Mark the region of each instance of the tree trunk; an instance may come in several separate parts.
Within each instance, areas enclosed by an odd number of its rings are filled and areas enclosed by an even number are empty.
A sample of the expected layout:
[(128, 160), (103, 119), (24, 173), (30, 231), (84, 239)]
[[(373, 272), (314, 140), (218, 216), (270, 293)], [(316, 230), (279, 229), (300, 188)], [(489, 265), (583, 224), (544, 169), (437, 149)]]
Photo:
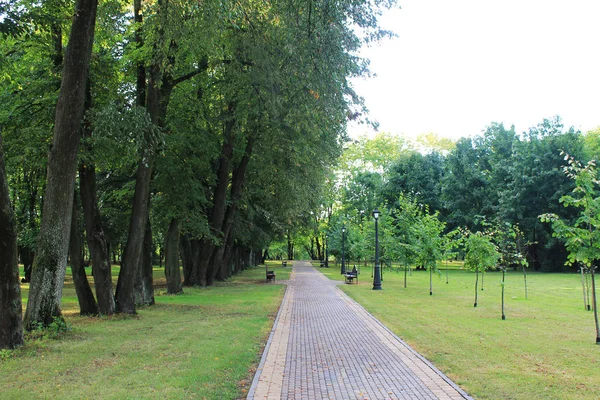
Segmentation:
[[(144, 107), (146, 99), (146, 69), (143, 62), (139, 62), (136, 67), (136, 104), (140, 107)], [(134, 21), (137, 26), (134, 33), (134, 39), (137, 49), (143, 48), (144, 43), (142, 33), (142, 27), (143, 17), (141, 12), (142, 8), (142, 0), (134, 0)]]
[(184, 277), (183, 286), (192, 286), (193, 259), (193, 255), (191, 243), (189, 237), (186, 235), (181, 235), (180, 240), (180, 250), (183, 267), (183, 273)]
[(229, 235), (227, 242), (222, 251), (221, 258), (220, 272), (219, 279), (223, 281), (231, 276), (233, 272), (231, 266), (231, 258), (233, 254), (234, 240), (233, 235)]
[(192, 249), (193, 268), (192, 269), (192, 285), (197, 286), (206, 287), (206, 269), (202, 269), (200, 261), (200, 255), (202, 244), (201, 240), (195, 239), (191, 241)]
[[(219, 161), (217, 172), (217, 183), (214, 191), (213, 200), (213, 204), (209, 218), (209, 222), (212, 234), (220, 239), (225, 239), (222, 231), (227, 202), (227, 192), (230, 182), (229, 178), (231, 167), (231, 160), (233, 156), (234, 141), (233, 130), (235, 123), (233, 116), (234, 106), (230, 104), (227, 112), (228, 118), (225, 124), (225, 136)], [(210, 263), (215, 249), (215, 245), (213, 239), (205, 236), (202, 240), (202, 245), (199, 260), (199, 272), (206, 274), (203, 280), (209, 285), (212, 283), (213, 276), (212, 269), (209, 272)]]
[(478, 299), (478, 288), (479, 272), (480, 271), (476, 270), (476, 274), (475, 291), (475, 296), (474, 307), (477, 307)]
[(292, 241), (290, 232), (288, 230), (287, 234), (288, 250), (288, 257), (287, 255), (288, 260), (292, 260), (294, 258), (293, 255), (293, 243)]
[(34, 329), (40, 323), (45, 326), (49, 325), (55, 317), (61, 317), (60, 303), (66, 268), (71, 222), (74, 187), (81, 122), (84, 108), (85, 90), (89, 69), (96, 16), (97, 0), (77, 0), (72, 25), (70, 39), (66, 50), (61, 84), (56, 109), (53, 142), (49, 154), (47, 172), (47, 184), (44, 198), (43, 215), (32, 274), (28, 303), (25, 315), (25, 328)]
[(32, 267), (34, 258), (34, 252), (31, 248), (24, 246), (20, 246), (18, 249), (21, 261), (23, 263), (24, 271), (24, 278), (22, 278), (22, 282), (25, 283), (30, 282), (31, 276)]
[(597, 303), (596, 291), (595, 278), (595, 265), (591, 264), (591, 275), (592, 297), (592, 307), (594, 316), (595, 324), (596, 335), (596, 339), (595, 343), (600, 345), (600, 325), (598, 316)]
[(152, 174), (153, 160), (152, 150), (146, 149), (144, 155), (140, 161), (136, 175), (136, 182), (127, 242), (123, 255), (116, 291), (116, 310), (121, 313), (132, 314), (136, 314), (134, 287), (136, 278), (140, 276), (139, 270), (142, 268), (143, 248), (144, 239), (148, 217), (148, 207), (150, 183)]
[(9, 191), (5, 171), (1, 133), (0, 135), (0, 317), (0, 349), (13, 348), (23, 344), (22, 309), (18, 264), (17, 240), (16, 227), (13, 210), (11, 206)]
[(179, 253), (179, 224), (176, 219), (172, 219), (168, 229), (165, 241), (165, 274), (167, 282), (167, 293), (172, 294), (176, 294), (182, 292), (182, 288), (180, 272)]
[(213, 278), (220, 274), (221, 281), (223, 276), (229, 277), (231, 272), (223, 270), (228, 268), (222, 261), (225, 255), (227, 243), (231, 235), (231, 231), (237, 212), (237, 206), (240, 200), (248, 166), (250, 161), (255, 141), (255, 137), (251, 134), (248, 138), (244, 154), (238, 165), (235, 169), (232, 176), (230, 194), (230, 203), (227, 209), (222, 222), (221, 232), (223, 239), (222, 243), (213, 251), (212, 270)]
[(506, 319), (505, 312), (505, 306), (504, 308), (505, 302), (505, 274), (506, 270), (507, 269), (503, 268), (502, 273), (502, 300), (502, 320), (504, 320)]
[(79, 223), (79, 215), (77, 201), (74, 199), (69, 249), (71, 270), (74, 284), (80, 308), (80, 315), (98, 315), (99, 311), (97, 303), (88, 281), (84, 265), (82, 254), (82, 234)]
[[(115, 301), (113, 290), (109, 245), (107, 241), (102, 223), (97, 197), (95, 164), (90, 161), (79, 164), (80, 195), (83, 208), (87, 242), (92, 263), (92, 273), (94, 280), (99, 313), (103, 315), (113, 315), (115, 312)], [(87, 138), (91, 137), (92, 133), (87, 124), (84, 124), (83, 132), (83, 137)], [(87, 100), (87, 107), (91, 107), (91, 95), (88, 89)], [(92, 153), (93, 149), (90, 146), (87, 150)]]
[(153, 260), (154, 250), (152, 238), (152, 231), (150, 222), (148, 219), (146, 226), (144, 237), (142, 253), (142, 260), (140, 268), (137, 269), (138, 276), (135, 281), (134, 288), (134, 295), (136, 306), (143, 306), (155, 304), (153, 286)]

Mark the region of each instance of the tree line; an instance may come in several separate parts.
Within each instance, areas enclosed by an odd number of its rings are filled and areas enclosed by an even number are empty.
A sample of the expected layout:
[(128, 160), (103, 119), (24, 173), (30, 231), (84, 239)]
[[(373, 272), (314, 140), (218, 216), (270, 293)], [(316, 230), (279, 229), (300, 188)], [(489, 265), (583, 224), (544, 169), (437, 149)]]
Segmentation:
[[(373, 210), (379, 209), (380, 258), (384, 265), (400, 265), (406, 271), (414, 266), (430, 271), (429, 294), (433, 294), (432, 276), (442, 261), (461, 257), (466, 268), (475, 272), (475, 308), (480, 274), (494, 267), (502, 272), (502, 288), (507, 268), (521, 269), (524, 275), (525, 293), (527, 298), (526, 267), (545, 272), (569, 271), (581, 273), (586, 308), (593, 311), (596, 324), (596, 342), (600, 344), (600, 326), (597, 315), (595, 287), (595, 270), (600, 259), (600, 242), (597, 235), (600, 192), (596, 161), (599, 154), (600, 132), (596, 130), (583, 134), (573, 128), (565, 128), (558, 117), (553, 117), (520, 134), (502, 124), (492, 123), (479, 135), (452, 143), (432, 135), (423, 136), (419, 142), (412, 143), (398, 137), (382, 133), (373, 139), (361, 138), (345, 147), (336, 176), (331, 176), (329, 196), (324, 198), (321, 206), (297, 231), (296, 240), (311, 257), (323, 258), (327, 254), (341, 260), (343, 248), (345, 259), (371, 264), (375, 253)], [(327, 240), (327, 252), (322, 252), (318, 243)], [(502, 295), (502, 318), (504, 319), (504, 289)]]
[[(69, 257), (82, 313), (109, 315), (115, 313), (134, 314), (140, 305), (153, 303), (152, 264), (157, 253), (164, 255), (168, 292), (178, 293), (183, 285), (205, 286), (226, 278), (258, 257), (273, 237), (279, 236), (299, 213), (315, 208), (315, 194), (322, 192), (324, 178), (341, 152), (347, 119), (363, 118), (365, 110), (362, 100), (353, 90), (348, 78), (368, 74), (368, 62), (355, 55), (360, 46), (390, 35), (376, 23), (382, 9), (394, 6), (394, 0), (348, 1), (195, 2), (98, 0), (52, 1), (7, 0), (0, 3), (0, 170), (0, 246), (1, 302), (0, 347), (14, 347), (22, 342), (21, 309), (17, 262), (22, 261), (30, 290), (24, 321), (25, 330), (48, 325), (61, 316), (60, 296)], [(91, 258), (94, 291), (90, 287), (83, 263)], [(111, 281), (111, 263), (121, 264), (116, 288)]]
[[(348, 145), (338, 167), (341, 172), (331, 180), (330, 196), (323, 200), (325, 204), (336, 204), (334, 213), (318, 212), (329, 215), (308, 234), (321, 237), (329, 225), (334, 230), (344, 222), (350, 227), (349, 237), (352, 241), (352, 229), (359, 229), (368, 216), (368, 224), (372, 224), (371, 212), (376, 207), (388, 209), (390, 213), (400, 209), (399, 194), (405, 196), (428, 208), (428, 214), (437, 213), (438, 219), (445, 224), (444, 233), (461, 227), (475, 232), (484, 230), (487, 224), (504, 223), (518, 227), (522, 233), (528, 262), (531, 268), (542, 271), (566, 271), (567, 250), (564, 242), (554, 237), (552, 227), (538, 218), (541, 214), (552, 213), (570, 221), (576, 219), (577, 211), (561, 205), (560, 199), (574, 190), (575, 182), (563, 171), (568, 165), (565, 153), (582, 162), (597, 158), (599, 135), (595, 130), (584, 134), (572, 128), (565, 128), (558, 116), (544, 121), (524, 132), (518, 134), (513, 127), (507, 128), (502, 124), (492, 123), (480, 135), (460, 139), (453, 143), (431, 136), (423, 136), (419, 143), (382, 133), (372, 139), (362, 138)], [(330, 249), (334, 253), (340, 250), (335, 238)], [(363, 258), (356, 253), (357, 260)]]

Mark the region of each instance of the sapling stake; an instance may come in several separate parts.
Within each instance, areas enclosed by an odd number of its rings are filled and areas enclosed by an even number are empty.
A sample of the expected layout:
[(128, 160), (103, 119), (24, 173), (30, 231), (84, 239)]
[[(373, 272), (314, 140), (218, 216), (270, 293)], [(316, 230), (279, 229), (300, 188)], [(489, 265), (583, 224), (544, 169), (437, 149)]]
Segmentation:
[(502, 320), (504, 320), (506, 319), (505, 312), (505, 307), (504, 309), (505, 303), (505, 268), (502, 268), (502, 311)]
[(432, 269), (431, 267), (429, 268), (430, 272), (430, 297), (432, 294)]
[(475, 291), (475, 296), (474, 307), (477, 307), (478, 295), (478, 291), (477, 289), (479, 277), (479, 271), (477, 268), (476, 273)]
[(583, 298), (584, 306), (584, 310), (589, 311), (589, 307), (586, 296), (586, 287), (584, 273), (584, 267), (582, 266), (580, 266), (581, 277), (582, 287)]

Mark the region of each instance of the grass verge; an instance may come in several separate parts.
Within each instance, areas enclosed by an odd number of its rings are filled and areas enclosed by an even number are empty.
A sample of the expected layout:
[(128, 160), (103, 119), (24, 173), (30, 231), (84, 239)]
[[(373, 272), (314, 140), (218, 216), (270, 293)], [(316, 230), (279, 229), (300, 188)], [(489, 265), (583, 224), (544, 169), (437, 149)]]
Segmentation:
[[(77, 300), (69, 276), (66, 281), (63, 299), (63, 309), (70, 328), (69, 332), (34, 332), (27, 335), (26, 345), (16, 350), (3, 353), (0, 359), (0, 392), (3, 398), (66, 398), (140, 399), (165, 398), (234, 399), (244, 396), (249, 386), (284, 292), (283, 285), (265, 283), (265, 267), (246, 270), (229, 281), (209, 288), (185, 288), (185, 293), (177, 296), (166, 295), (164, 289), (156, 289), (156, 306), (139, 309), (136, 317), (121, 316), (93, 318), (78, 316)], [(285, 279), (290, 273), (273, 264), (268, 268), (276, 270), (278, 279)], [(156, 268), (157, 284), (161, 284), (161, 271)]]
[[(449, 284), (442, 266), (441, 276), (434, 275), (433, 296), (429, 296), (429, 272), (415, 270), (408, 278), (408, 288), (403, 287), (404, 274), (391, 272), (384, 274), (383, 291), (373, 291), (370, 270), (365, 269), (358, 285), (343, 285), (342, 289), (474, 397), (480, 399), (600, 399), (600, 347), (594, 344), (595, 333), (592, 313), (584, 310), (580, 277), (576, 274), (552, 274), (528, 273), (529, 295), (525, 300), (523, 277), (519, 272), (510, 272), (507, 277), (506, 290), (506, 321), (501, 321), (501, 273), (491, 271), (485, 275), (484, 290), (479, 292), (478, 308), (473, 308), (475, 273), (453, 269), (449, 270)], [(338, 271), (320, 269), (333, 279), (342, 279)]]

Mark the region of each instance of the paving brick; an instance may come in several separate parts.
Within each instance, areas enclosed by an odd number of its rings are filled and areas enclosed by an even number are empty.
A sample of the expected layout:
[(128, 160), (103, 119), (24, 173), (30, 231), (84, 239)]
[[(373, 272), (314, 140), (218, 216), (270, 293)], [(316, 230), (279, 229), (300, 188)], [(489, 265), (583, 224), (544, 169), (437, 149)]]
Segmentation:
[(471, 399), (468, 395), (337, 287), (337, 283), (326, 278), (307, 262), (296, 262), (275, 324), (247, 399), (299, 399), (306, 400), (337, 399), (400, 399)]

